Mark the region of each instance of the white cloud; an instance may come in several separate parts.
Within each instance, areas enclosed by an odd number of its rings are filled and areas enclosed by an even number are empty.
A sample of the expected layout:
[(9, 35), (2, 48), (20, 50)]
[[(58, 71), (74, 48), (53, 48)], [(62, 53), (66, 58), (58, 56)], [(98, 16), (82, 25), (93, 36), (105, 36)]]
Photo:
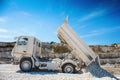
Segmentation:
[(13, 42), (14, 41), (14, 37), (9, 35), (0, 35), (0, 42)]
[(98, 32), (91, 32), (89, 33), (80, 37), (84, 38), (91, 37), (91, 36), (95, 36), (103, 34), (104, 33)]
[(107, 28), (96, 30), (94, 30), (89, 33), (85, 35), (80, 36), (83, 38), (91, 37), (92, 36), (102, 35), (108, 33), (114, 32), (118, 30), (120, 30), (120, 29), (119, 25), (118, 27)]
[(14, 41), (14, 37), (23, 35), (30, 36), (36, 36), (38, 34), (34, 31), (26, 28), (14, 29), (9, 29), (9, 30), (2, 28), (0, 28), (0, 41), (6, 42), (7, 41), (11, 41), (9, 42)]
[(103, 15), (106, 11), (105, 8), (104, 10), (94, 11), (83, 17), (79, 19), (80, 23), (82, 21), (85, 21), (95, 17)]
[(20, 13), (25, 16), (31, 16), (31, 14), (27, 12), (23, 11), (20, 12)]
[(0, 32), (8, 32), (8, 30), (4, 29), (0, 29)]
[(4, 17), (0, 17), (0, 23), (2, 23), (6, 22), (6, 19)]
[(6, 35), (0, 35), (0, 38), (3, 39), (7, 39), (12, 38), (12, 36)]

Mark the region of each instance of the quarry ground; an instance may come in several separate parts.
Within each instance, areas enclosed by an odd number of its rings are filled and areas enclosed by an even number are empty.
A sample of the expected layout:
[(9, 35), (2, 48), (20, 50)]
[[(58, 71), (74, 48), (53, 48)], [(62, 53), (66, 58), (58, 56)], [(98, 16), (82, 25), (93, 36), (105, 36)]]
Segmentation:
[[(89, 72), (83, 73), (79, 72), (74, 74), (70, 74), (58, 72), (46, 71), (39, 71), (33, 70), (32, 72), (28, 72), (24, 73), (26, 72), (21, 72), (18, 65), (6, 64), (0, 64), (0, 80), (117, 80), (106, 76), (104, 77), (99, 78), (94, 76)], [(113, 68), (115, 67), (108, 65), (104, 65), (106, 66), (102, 66), (105, 68), (109, 70), (109, 69), (114, 70)], [(119, 72), (120, 72), (120, 67), (119, 69), (118, 67), (119, 70), (117, 70), (115, 71), (119, 71), (115, 73), (114, 71), (116, 77), (120, 79), (120, 74), (116, 74)]]

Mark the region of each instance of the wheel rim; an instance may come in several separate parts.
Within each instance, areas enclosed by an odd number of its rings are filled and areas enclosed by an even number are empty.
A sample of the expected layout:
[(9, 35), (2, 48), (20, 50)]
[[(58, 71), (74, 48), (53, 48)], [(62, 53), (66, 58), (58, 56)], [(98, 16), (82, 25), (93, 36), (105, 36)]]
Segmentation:
[(74, 71), (72, 66), (68, 65), (67, 65), (64, 70), (66, 74), (67, 73), (73, 73), (73, 71)]
[(21, 65), (22, 69), (26, 71), (29, 70), (30, 70), (31, 66), (31, 62), (29, 61), (23, 61)]

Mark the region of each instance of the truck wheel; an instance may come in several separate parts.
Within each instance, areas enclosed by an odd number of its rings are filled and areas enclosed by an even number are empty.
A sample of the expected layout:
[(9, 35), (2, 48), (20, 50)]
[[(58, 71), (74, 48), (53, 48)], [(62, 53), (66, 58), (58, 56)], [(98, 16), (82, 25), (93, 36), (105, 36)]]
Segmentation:
[(64, 66), (63, 64), (62, 71), (64, 73), (75, 73), (75, 66), (71, 64), (65, 64)]
[(20, 69), (25, 72), (27, 72), (31, 71), (32, 67), (32, 61), (29, 59), (22, 59), (20, 62)]

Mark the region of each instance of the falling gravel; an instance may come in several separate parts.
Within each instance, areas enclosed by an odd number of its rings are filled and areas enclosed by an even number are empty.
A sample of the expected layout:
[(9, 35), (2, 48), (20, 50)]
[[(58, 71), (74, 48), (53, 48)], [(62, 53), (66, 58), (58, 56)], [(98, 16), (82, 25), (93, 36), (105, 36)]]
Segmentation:
[(105, 77), (109, 77), (116, 80), (120, 80), (112, 74), (108, 72), (102, 68), (98, 65), (97, 64), (93, 64), (91, 65), (87, 67), (86, 66), (86, 70), (90, 72), (93, 76), (100, 78)]

